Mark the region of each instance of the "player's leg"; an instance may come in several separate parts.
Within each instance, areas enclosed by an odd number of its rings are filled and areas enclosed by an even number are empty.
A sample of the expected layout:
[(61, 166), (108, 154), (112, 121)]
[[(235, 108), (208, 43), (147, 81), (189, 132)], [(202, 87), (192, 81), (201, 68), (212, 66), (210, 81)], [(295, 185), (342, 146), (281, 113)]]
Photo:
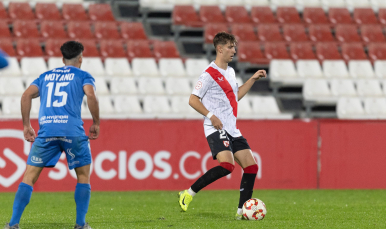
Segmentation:
[(12, 216), (11, 220), (9, 224), (10, 227), (14, 226), (19, 223), (23, 212), (25, 208), (28, 204), (31, 198), (34, 183), (36, 182), (40, 174), (43, 169), (43, 167), (38, 167), (29, 165), (28, 164), (22, 181), (19, 185), (18, 189), (15, 195), (15, 199), (14, 199)]
[(87, 214), (91, 195), (90, 176), (90, 165), (79, 167), (74, 169), (77, 175), (77, 179), (78, 181), (76, 187), (74, 196), (76, 204), (76, 225), (80, 226), (80, 228), (84, 228), (84, 226), (86, 223), (85, 219)]
[(188, 190), (181, 191), (179, 194), (179, 203), (182, 211), (186, 211), (190, 202), (191, 202), (194, 196), (202, 189), (208, 185), (221, 178), (229, 174), (233, 171), (234, 167), (234, 163), (233, 156), (231, 151), (223, 151), (217, 154), (217, 160), (219, 161), (220, 165), (212, 168), (209, 170), (199, 178), (196, 181)]
[(208, 142), (211, 150), (213, 159), (217, 159), (220, 164), (219, 166), (214, 167), (209, 170), (199, 178), (196, 181), (188, 190), (183, 191), (179, 193), (179, 203), (183, 211), (186, 211), (190, 202), (195, 194), (208, 185), (221, 178), (231, 173), (234, 169), (234, 160), (231, 145), (229, 140), (227, 136), (220, 132), (217, 131), (207, 137)]
[(245, 149), (237, 151), (234, 155), (236, 162), (243, 168), (244, 172), (241, 180), (240, 189), (240, 196), (238, 208), (237, 213), (238, 216), (242, 215), (242, 206), (245, 202), (246, 201), (252, 197), (255, 180), (258, 169), (257, 165), (250, 149)]
[(68, 137), (63, 140), (62, 143), (63, 150), (65, 151), (69, 169), (75, 169), (77, 176), (77, 185), (76, 185), (74, 197), (76, 205), (76, 223), (75, 228), (90, 228), (85, 221), (86, 215), (88, 211), (89, 204), (91, 195), (90, 176), (91, 152), (88, 137), (84, 136), (82, 137)]
[(37, 180), (43, 168), (47, 166), (51, 167), (55, 165), (59, 159), (61, 152), (59, 146), (56, 141), (47, 141), (46, 138), (39, 138), (38, 136), (33, 144), (27, 160), (27, 165), (26, 170), (24, 174), (23, 179), (19, 186), (15, 196), (15, 200), (14, 200), (12, 217), (9, 225), (13, 226), (19, 223), (21, 216), (25, 208), (29, 202), (33, 191), (33, 186)]

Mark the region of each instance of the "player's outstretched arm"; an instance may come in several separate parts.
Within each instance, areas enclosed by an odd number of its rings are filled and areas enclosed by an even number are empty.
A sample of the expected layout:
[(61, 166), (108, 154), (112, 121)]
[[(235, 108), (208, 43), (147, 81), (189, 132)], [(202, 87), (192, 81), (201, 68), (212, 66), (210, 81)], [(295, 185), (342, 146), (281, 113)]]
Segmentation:
[(36, 136), (34, 130), (31, 125), (30, 122), (30, 113), (32, 101), (32, 99), (38, 97), (39, 95), (39, 89), (34, 85), (30, 85), (23, 94), (21, 98), (21, 111), (24, 129), (24, 137), (26, 141), (32, 142), (35, 140)]
[(241, 86), (239, 87), (238, 96), (238, 100), (241, 100), (246, 94), (257, 80), (261, 78), (266, 78), (266, 71), (264, 70), (258, 70), (252, 77)]
[[(201, 102), (199, 97), (193, 94), (191, 94), (189, 100), (189, 105), (202, 115), (207, 116), (209, 112), (206, 108)], [(220, 130), (223, 128), (223, 125), (220, 119), (219, 119), (214, 115), (212, 115), (210, 119), (215, 129)]]
[(100, 123), (99, 116), (99, 103), (93, 86), (91, 85), (85, 85), (83, 88), (85, 93), (87, 97), (87, 101), (89, 109), (93, 119), (93, 123), (89, 131), (89, 139), (94, 140), (98, 138), (99, 134), (99, 127)]

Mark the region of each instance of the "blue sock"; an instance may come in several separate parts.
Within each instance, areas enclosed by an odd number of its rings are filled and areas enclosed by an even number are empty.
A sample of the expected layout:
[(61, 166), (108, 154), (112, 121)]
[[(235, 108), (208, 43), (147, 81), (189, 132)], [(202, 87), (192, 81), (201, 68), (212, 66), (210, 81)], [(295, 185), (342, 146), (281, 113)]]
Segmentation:
[(12, 226), (16, 224), (19, 224), (20, 220), (20, 219), (25, 208), (28, 204), (32, 195), (33, 187), (29, 185), (22, 182), (19, 186), (15, 196), (15, 200), (14, 200), (12, 217), (10, 222), (9, 225)]
[(84, 226), (86, 222), (85, 223), (85, 218), (88, 210), (91, 193), (91, 188), (90, 184), (78, 183), (77, 183), (74, 196), (76, 204), (76, 224), (81, 225), (79, 226)]

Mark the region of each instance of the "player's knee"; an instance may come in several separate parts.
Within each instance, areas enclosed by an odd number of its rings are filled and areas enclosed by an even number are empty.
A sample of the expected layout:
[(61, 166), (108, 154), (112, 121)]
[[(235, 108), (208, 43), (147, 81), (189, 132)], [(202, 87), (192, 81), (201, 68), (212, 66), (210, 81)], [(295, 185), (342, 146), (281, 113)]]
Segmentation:
[(247, 167), (246, 167), (242, 170), (244, 170), (244, 173), (255, 174), (257, 174), (258, 170), (258, 165), (256, 164), (252, 165), (251, 165)]
[(221, 162), (220, 165), (222, 167), (229, 171), (229, 173), (232, 173), (235, 167), (234, 165), (228, 162)]

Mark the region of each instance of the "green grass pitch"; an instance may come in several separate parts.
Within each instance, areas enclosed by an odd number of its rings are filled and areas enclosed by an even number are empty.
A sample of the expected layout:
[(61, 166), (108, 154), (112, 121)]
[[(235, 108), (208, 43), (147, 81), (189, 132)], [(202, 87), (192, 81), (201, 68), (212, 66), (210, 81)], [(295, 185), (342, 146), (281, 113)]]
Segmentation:
[[(202, 190), (194, 199), (186, 213), (181, 213), (177, 201), (177, 191), (111, 192), (92, 192), (89, 210), (86, 220), (93, 229), (108, 228), (241, 228), (386, 228), (386, 190), (255, 190), (253, 197), (263, 200), (267, 207), (267, 215), (263, 221), (237, 221), (233, 220), (236, 211), (239, 191), (210, 191)], [(72, 192), (64, 192), (62, 193), (33, 193), (31, 200), (22, 217), (20, 224), (20, 228), (73, 228), (75, 221), (75, 205)], [(9, 222), (11, 216), (14, 193), (0, 193), (0, 223)]]

